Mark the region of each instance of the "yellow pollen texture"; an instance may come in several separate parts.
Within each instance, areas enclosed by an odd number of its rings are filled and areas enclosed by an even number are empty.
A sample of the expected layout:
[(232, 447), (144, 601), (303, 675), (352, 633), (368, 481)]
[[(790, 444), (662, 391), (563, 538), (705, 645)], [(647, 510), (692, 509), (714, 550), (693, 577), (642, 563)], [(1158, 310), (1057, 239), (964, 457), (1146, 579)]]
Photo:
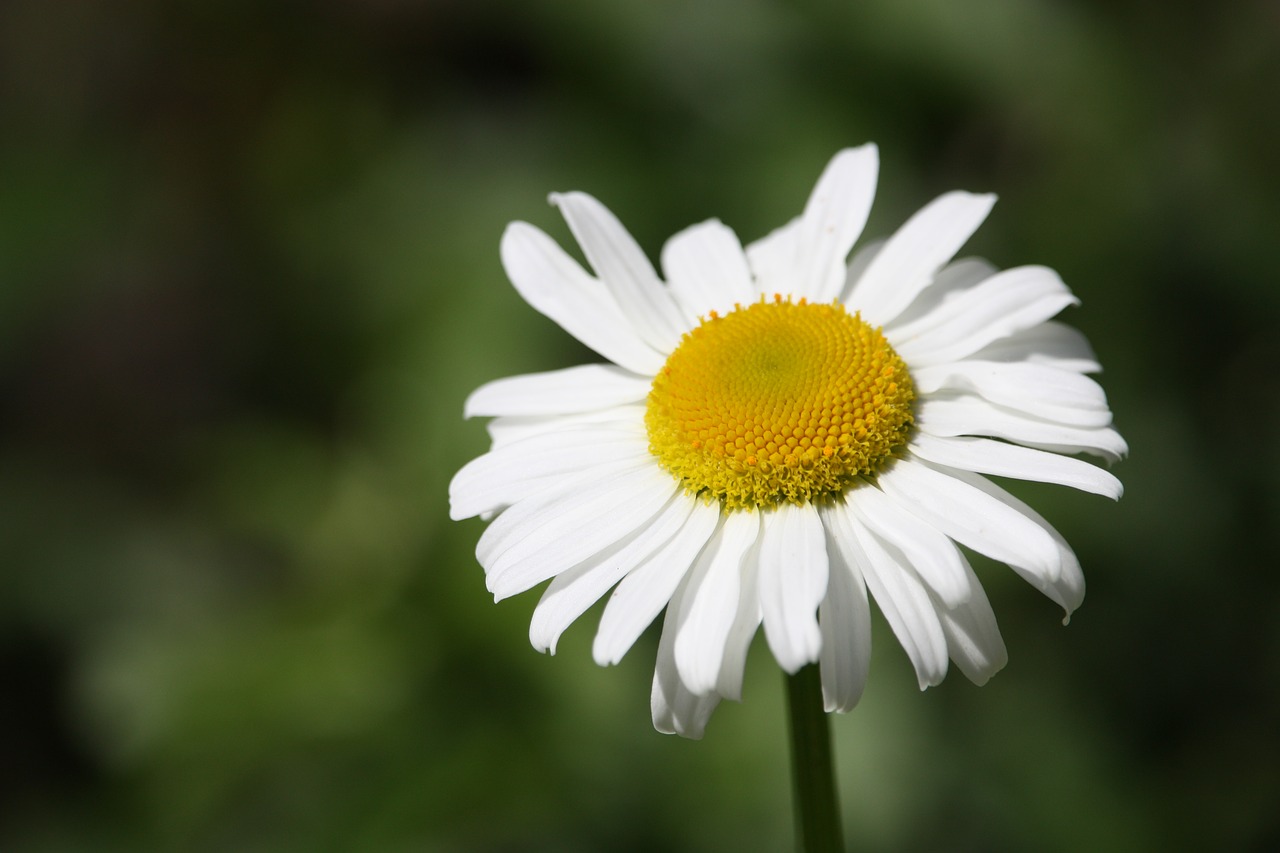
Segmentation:
[(912, 420), (913, 386), (906, 366), (881, 333), (838, 304), (811, 304), (775, 296), (719, 316), (714, 312), (684, 337), (655, 379), (647, 402), (646, 421), (652, 454), (693, 493), (720, 500), (726, 509), (774, 506), (784, 501), (803, 503), (844, 491), (860, 477), (874, 473), (893, 450), (905, 443)]

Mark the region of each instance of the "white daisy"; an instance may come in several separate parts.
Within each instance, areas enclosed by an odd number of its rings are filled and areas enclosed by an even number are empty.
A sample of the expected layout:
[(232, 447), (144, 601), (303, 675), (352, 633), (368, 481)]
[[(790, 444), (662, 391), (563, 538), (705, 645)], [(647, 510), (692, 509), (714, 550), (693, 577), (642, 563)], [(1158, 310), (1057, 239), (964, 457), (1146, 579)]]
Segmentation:
[(1076, 300), (1053, 270), (1035, 265), (1000, 271), (980, 259), (951, 260), (992, 208), (994, 196), (952, 191), (924, 207), (890, 237), (849, 255), (867, 219), (878, 175), (878, 149), (867, 145), (840, 152), (826, 168), (800, 217), (744, 249), (731, 229), (714, 219), (679, 232), (662, 249), (664, 282), (619, 221), (595, 199), (579, 192), (552, 195), (596, 274), (589, 274), (538, 228), (516, 221), (504, 233), (500, 253), (510, 279), (527, 302), (611, 362), (501, 379), (478, 388), (465, 403), (466, 416), (491, 416), (492, 449), (459, 471), (450, 486), (451, 516), (492, 519), (476, 550), (497, 601), (550, 580), (530, 624), (533, 646), (553, 653), (562, 631), (612, 588), (592, 649), (600, 665), (617, 663), (659, 613), (666, 610), (653, 683), (652, 714), (657, 729), (698, 738), (720, 698), (740, 698), (747, 648), (761, 623), (771, 653), (788, 673), (818, 661), (827, 711), (848, 711), (861, 697), (871, 652), (868, 589), (912, 662), (922, 689), (942, 681), (950, 660), (980, 685), (1006, 663), (1006, 652), (987, 597), (958, 544), (1005, 563), (1070, 613), (1082, 602), (1085, 579), (1065, 540), (1033, 510), (982, 475), (1057, 483), (1118, 499), (1122, 485), (1110, 473), (1067, 454), (1086, 453), (1113, 461), (1127, 452), (1099, 385), (1085, 375), (1100, 369), (1083, 335), (1050, 319)]

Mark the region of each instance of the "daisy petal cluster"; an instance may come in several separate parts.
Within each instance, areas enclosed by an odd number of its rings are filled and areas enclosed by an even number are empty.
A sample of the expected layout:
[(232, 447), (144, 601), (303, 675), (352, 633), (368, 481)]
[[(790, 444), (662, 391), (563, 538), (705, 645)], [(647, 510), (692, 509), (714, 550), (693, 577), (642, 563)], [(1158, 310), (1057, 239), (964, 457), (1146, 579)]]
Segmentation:
[(542, 231), (524, 222), (510, 224), (500, 244), (504, 268), (523, 298), (608, 362), (501, 379), (480, 387), (466, 400), (465, 415), (489, 417), (492, 449), (460, 470), (450, 486), (451, 515), (490, 520), (476, 550), (497, 601), (548, 582), (529, 627), (533, 646), (552, 653), (566, 628), (609, 593), (592, 649), (598, 664), (616, 664), (665, 610), (650, 700), (658, 730), (699, 738), (721, 698), (740, 699), (747, 650), (761, 626), (771, 653), (787, 673), (818, 662), (827, 711), (848, 711), (859, 701), (867, 677), (871, 644), (869, 599), (873, 599), (914, 666), (921, 689), (941, 682), (951, 662), (978, 685), (1004, 666), (1008, 656), (988, 600), (963, 548), (1004, 563), (1071, 614), (1084, 598), (1081, 565), (1062, 536), (1031, 508), (987, 476), (1063, 484), (1116, 499), (1123, 491), (1117, 478), (1078, 454), (1114, 461), (1127, 452), (1100, 386), (1088, 375), (1101, 369), (1083, 335), (1052, 318), (1078, 301), (1052, 269), (1031, 265), (1000, 271), (983, 260), (953, 258), (993, 208), (994, 196), (951, 191), (926, 205), (887, 239), (855, 247), (871, 207), (878, 174), (878, 149), (868, 145), (838, 153), (822, 174), (800, 216), (747, 247), (719, 220), (704, 221), (673, 236), (661, 251), (661, 276), (615, 216), (589, 194), (552, 195), (592, 269), (588, 272)]

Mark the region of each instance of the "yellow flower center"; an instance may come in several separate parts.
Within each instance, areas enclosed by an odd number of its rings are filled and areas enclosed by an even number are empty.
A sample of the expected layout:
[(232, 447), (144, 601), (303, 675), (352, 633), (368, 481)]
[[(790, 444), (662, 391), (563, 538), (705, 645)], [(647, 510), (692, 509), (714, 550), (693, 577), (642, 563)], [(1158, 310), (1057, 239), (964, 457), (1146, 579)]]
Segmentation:
[(893, 451), (905, 443), (911, 424), (914, 389), (906, 366), (881, 333), (839, 304), (794, 303), (777, 295), (721, 316), (714, 312), (683, 338), (653, 382), (645, 413), (651, 451), (662, 467), (681, 480), (691, 492), (719, 500), (726, 509), (775, 506), (783, 501), (803, 503), (844, 491), (863, 476), (874, 474)]

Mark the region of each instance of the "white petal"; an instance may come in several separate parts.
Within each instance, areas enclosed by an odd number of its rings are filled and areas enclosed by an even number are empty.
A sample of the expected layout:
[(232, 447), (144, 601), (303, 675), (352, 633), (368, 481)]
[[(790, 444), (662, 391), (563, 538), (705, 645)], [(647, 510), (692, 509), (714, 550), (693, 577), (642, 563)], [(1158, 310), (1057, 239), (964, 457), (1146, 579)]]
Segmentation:
[(953, 469), (937, 469), (929, 463), (907, 458), (897, 460), (879, 475), (878, 484), (886, 494), (912, 513), (958, 542), (995, 559), (1048, 577), (1056, 574), (1060, 562), (1057, 547), (1047, 533), (1005, 502), (980, 489)]
[(848, 299), (853, 287), (885, 245), (886, 239), (877, 239), (863, 244), (853, 255), (848, 262), (845, 281), (839, 298), (841, 302), (848, 303)]
[(696, 501), (682, 492), (674, 495), (665, 507), (647, 524), (630, 537), (555, 576), (545, 591), (533, 613), (530, 626), (530, 640), (536, 649), (554, 654), (559, 636), (585, 611), (635, 567), (664, 547), (688, 519)]
[(550, 195), (551, 202), (558, 206), (596, 274), (607, 287), (626, 317), (631, 318), (639, 335), (652, 347), (662, 353), (670, 353), (678, 344), (687, 325), (667, 290), (662, 284), (648, 259), (633, 238), (610, 211), (592, 196), (579, 192)]
[(1047, 321), (989, 344), (970, 355), (974, 360), (1012, 362), (1028, 362), (1083, 373), (1101, 372), (1101, 367), (1086, 337), (1076, 329), (1058, 321)]
[(737, 701), (741, 699), (746, 659), (752, 641), (760, 625), (762, 618), (759, 595), (759, 561), (761, 538), (757, 539), (742, 558), (741, 583), (737, 612), (725, 642), (725, 650), (714, 692), (719, 696)]
[(645, 400), (652, 384), (652, 376), (640, 376), (613, 365), (587, 364), (560, 370), (508, 377), (487, 383), (472, 393), (464, 403), (464, 417), (543, 415), (566, 414), (597, 410)]
[(947, 641), (950, 657), (970, 680), (981, 686), (1008, 663), (1008, 655), (989, 601), (981, 584), (966, 561), (961, 556), (971, 593), (964, 604), (954, 607), (939, 606), (937, 611)]
[(978, 473), (1068, 486), (1118, 500), (1123, 492), (1123, 485), (1113, 474), (1080, 459), (984, 438), (960, 437), (943, 438), (920, 431), (911, 438), (910, 451), (919, 457), (935, 463)]
[(876, 536), (862, 524), (842, 501), (824, 509), (824, 517), (846, 564), (860, 566), (868, 588), (915, 668), (920, 689), (940, 683), (945, 676), (948, 665), (947, 643), (932, 600), (927, 590), (902, 558), (886, 548)]
[(734, 232), (717, 220), (711, 220), (686, 229), (669, 239), (662, 252), (662, 266), (672, 294), (685, 313), (691, 327), (712, 311), (727, 314), (738, 304), (749, 305), (755, 298), (753, 281), (743, 248)]
[(758, 512), (744, 510), (728, 514), (719, 532), (707, 545), (699, 556), (689, 576), (687, 591), (677, 617), (674, 655), (682, 681), (691, 692), (701, 695), (714, 691), (724, 659), (727, 639), (735, 621), (739, 604), (743, 557), (759, 535), (760, 521)]
[(830, 162), (819, 179), (807, 203), (795, 236), (793, 257), (790, 266), (790, 288), (779, 292), (805, 297), (815, 302), (829, 302), (839, 295), (845, 283), (847, 258), (866, 222), (874, 198), (879, 164), (878, 150), (874, 144), (869, 144), (839, 152)]
[(683, 608), (685, 593), (691, 576), (687, 575), (674, 594), (666, 614), (658, 649), (651, 695), (651, 712), (655, 729), (665, 734), (675, 734), (692, 739), (701, 739), (711, 714), (719, 703), (721, 697), (714, 692), (701, 696), (693, 694), (684, 684), (675, 661), (674, 650), (678, 619), (676, 613)]
[(969, 289), (998, 272), (995, 266), (980, 258), (969, 257), (958, 259), (946, 265), (934, 276), (933, 280), (892, 322), (885, 324), (885, 329), (889, 330), (907, 325), (934, 312)]
[(644, 423), (645, 407), (638, 405), (625, 405), (612, 408), (567, 415), (543, 416), (518, 416), (496, 417), (485, 426), (495, 449), (533, 436), (581, 426), (592, 425), (621, 429), (634, 428), (641, 434), (647, 435)]
[(828, 513), (819, 508), (827, 538), (826, 548), (830, 563), (827, 594), (819, 608), (819, 622), (822, 633), (820, 668), (826, 712), (843, 712), (851, 711), (860, 699), (869, 673), (871, 645), (870, 611), (862, 568), (848, 547), (836, 539), (842, 533), (828, 522)]
[(745, 251), (753, 275), (755, 292), (770, 297), (774, 294), (786, 294), (791, 293), (795, 259), (797, 254), (798, 236), (801, 226), (801, 218), (797, 217), (774, 231), (746, 246)]
[(611, 470), (618, 466), (633, 467), (640, 464), (648, 454), (647, 437), (642, 431), (614, 426), (577, 425), (539, 434), (498, 447), (468, 463), (454, 477), (449, 486), (451, 518), (457, 520), (499, 510), (525, 499), (569, 476), (577, 475), (601, 465)]
[(792, 675), (806, 664), (818, 660), (823, 641), (817, 618), (817, 608), (826, 594), (829, 567), (822, 522), (812, 506), (798, 506), (785, 502), (774, 510), (763, 514), (765, 523), (760, 554), (759, 594), (765, 634), (771, 650), (783, 669)]
[[(560, 493), (548, 500), (529, 499), (500, 514), (482, 534), (476, 555), (486, 570), (486, 584), (497, 600), (522, 592), (621, 540), (648, 523), (679, 486), (676, 481), (650, 461), (640, 467), (606, 478), (595, 478), (566, 494)], [(533, 511), (523, 512), (525, 504), (535, 504)]]
[(973, 435), (995, 437), (1048, 451), (1070, 454), (1085, 452), (1114, 462), (1128, 453), (1128, 445), (1113, 428), (1085, 428), (1062, 425), (1000, 407), (979, 398), (966, 395), (952, 397), (928, 397), (917, 401), (916, 426), (923, 432), (942, 437)]
[(974, 393), (997, 405), (1023, 412), (1042, 419), (1077, 427), (1096, 428), (1109, 426), (1112, 420), (1104, 391), (1095, 381), (1077, 372), (1029, 363), (1010, 363), (964, 360), (915, 369), (911, 374), (917, 393), (932, 394), (944, 389)]
[(983, 477), (968, 472), (952, 470), (951, 475), (964, 481), (975, 489), (1008, 506), (1044, 531), (1051, 539), (1055, 548), (1054, 564), (1049, 572), (1042, 572), (1033, 567), (1010, 564), (1017, 573), (1056, 603), (1065, 608), (1064, 625), (1068, 622), (1071, 614), (1082, 604), (1085, 592), (1085, 581), (1077, 558), (1063, 536), (1042, 517), (1022, 501)]
[(864, 319), (873, 325), (886, 325), (899, 315), (933, 279), (941, 267), (952, 258), (985, 219), (995, 201), (995, 195), (979, 195), (963, 192), (952, 192), (939, 197), (912, 216), (889, 240), (854, 286), (849, 299), (849, 305), (860, 311)]
[(538, 311), (553, 320), (581, 342), (609, 360), (638, 374), (655, 375), (665, 361), (665, 354), (646, 343), (605, 286), (591, 277), (546, 234), (528, 223), (516, 222), (508, 226), (502, 238), (500, 250), (503, 265), (512, 283), (525, 300)]
[(719, 504), (708, 504), (696, 498), (689, 498), (693, 505), (690, 516), (677, 534), (624, 578), (611, 596), (605, 608), (593, 646), (593, 657), (601, 666), (618, 663), (644, 630), (667, 605), (680, 581), (689, 573), (695, 559), (715, 531), (720, 520)]
[(904, 360), (914, 368), (961, 359), (997, 340), (1048, 320), (1066, 307), (1078, 303), (1054, 270), (1039, 266), (1024, 266), (1000, 272), (943, 302), (933, 311), (909, 323), (885, 328), (886, 337)]
[(864, 525), (886, 543), (897, 548), (929, 588), (950, 608), (965, 603), (971, 590), (965, 574), (963, 558), (947, 536), (902, 507), (874, 485), (868, 484), (847, 494), (846, 502)]

